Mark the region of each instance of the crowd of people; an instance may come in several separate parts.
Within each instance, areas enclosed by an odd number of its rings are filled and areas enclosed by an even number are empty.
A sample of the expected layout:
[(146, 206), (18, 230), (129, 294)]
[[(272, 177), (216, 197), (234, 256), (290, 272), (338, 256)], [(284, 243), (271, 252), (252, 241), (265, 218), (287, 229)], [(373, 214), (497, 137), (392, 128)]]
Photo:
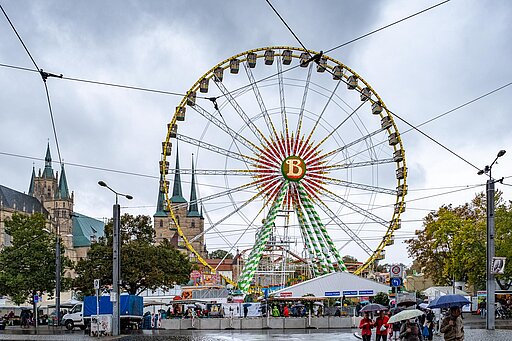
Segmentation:
[[(393, 323), (388, 322), (390, 318), (393, 314), (391, 312), (379, 311), (376, 318), (372, 319), (369, 312), (364, 312), (363, 318), (360, 321), (359, 327), (361, 330), (361, 336), (364, 341), (371, 341), (374, 329), (377, 341), (397, 340), (404, 341), (420, 341), (433, 340), (433, 337), (437, 330), (435, 316), (431, 310), (427, 310), (426, 314), (421, 315), (417, 317)], [(440, 322), (438, 331), (442, 333), (445, 341), (464, 341), (464, 330), (461, 309), (457, 306), (452, 306)]]

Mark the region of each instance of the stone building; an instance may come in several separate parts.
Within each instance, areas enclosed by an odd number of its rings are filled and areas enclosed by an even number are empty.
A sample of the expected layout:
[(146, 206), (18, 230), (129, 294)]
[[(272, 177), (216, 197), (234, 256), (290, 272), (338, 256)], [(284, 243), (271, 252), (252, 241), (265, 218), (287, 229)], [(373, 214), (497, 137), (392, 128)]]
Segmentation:
[(0, 185), (0, 249), (11, 244), (11, 238), (5, 231), (5, 220), (11, 217), (14, 212), (29, 214), (42, 213), (47, 217), (49, 230), (60, 234), (66, 257), (74, 261), (85, 257), (92, 241), (104, 235), (104, 223), (74, 211), (74, 193), (69, 191), (64, 165), (62, 165), (60, 175), (53, 170), (49, 143), (48, 145), (45, 158), (45, 165), (43, 170), (39, 169), (37, 176), (34, 166), (27, 194)]
[[(191, 181), (190, 198), (189, 202), (183, 197), (178, 150), (176, 152), (176, 162), (173, 185), (172, 189), (171, 206), (180, 227), (185, 237), (190, 240), (202, 233), (204, 230), (204, 218), (198, 204), (195, 178), (194, 165), (192, 161)], [(163, 175), (161, 176), (160, 185), (157, 203), (157, 209), (154, 215), (154, 226), (156, 234), (156, 244), (160, 243), (165, 239), (169, 240), (171, 244), (182, 250), (188, 254), (191, 261), (196, 263), (196, 256), (188, 250), (182, 237), (179, 236), (176, 225), (171, 216), (165, 200)], [(207, 252), (204, 240), (204, 235), (191, 243), (193, 247), (203, 258), (207, 258)], [(169, 186), (169, 181), (164, 185)]]

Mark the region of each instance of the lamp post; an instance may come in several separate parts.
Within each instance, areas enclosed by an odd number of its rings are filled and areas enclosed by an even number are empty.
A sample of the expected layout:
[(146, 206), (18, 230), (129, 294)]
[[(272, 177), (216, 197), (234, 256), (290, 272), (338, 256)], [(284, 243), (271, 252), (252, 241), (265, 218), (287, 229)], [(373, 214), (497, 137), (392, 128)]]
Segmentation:
[(505, 150), (500, 150), (491, 165), (486, 167), (482, 170), (478, 171), (478, 175), (487, 174), (489, 178), (486, 183), (487, 219), (487, 237), (486, 260), (486, 280), (487, 294), (486, 309), (487, 313), (486, 320), (486, 330), (495, 330), (495, 280), (494, 275), (492, 272), (492, 260), (495, 255), (495, 233), (494, 216), (495, 212), (494, 201), (494, 186), (495, 182), (502, 182), (503, 178), (499, 180), (492, 179), (492, 168), (499, 158), (503, 156), (506, 152)]
[(99, 181), (98, 184), (103, 187), (107, 188), (115, 194), (116, 201), (113, 207), (113, 274), (112, 278), (113, 288), (111, 296), (111, 300), (113, 303), (112, 331), (112, 335), (116, 336), (120, 334), (120, 312), (119, 308), (120, 304), (120, 288), (119, 290), (121, 269), (120, 258), (121, 245), (120, 238), (120, 207), (118, 203), (118, 196), (122, 196), (130, 200), (134, 198), (130, 195), (122, 194), (114, 190), (103, 181)]

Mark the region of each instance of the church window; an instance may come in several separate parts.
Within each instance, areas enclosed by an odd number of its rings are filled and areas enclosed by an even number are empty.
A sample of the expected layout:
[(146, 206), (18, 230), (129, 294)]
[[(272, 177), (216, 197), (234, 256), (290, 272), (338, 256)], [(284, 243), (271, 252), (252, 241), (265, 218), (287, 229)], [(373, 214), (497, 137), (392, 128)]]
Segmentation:
[(162, 228), (163, 228), (163, 222), (161, 219), (159, 222), (159, 227)]
[(191, 228), (195, 228), (195, 221), (192, 221), (191, 224)]

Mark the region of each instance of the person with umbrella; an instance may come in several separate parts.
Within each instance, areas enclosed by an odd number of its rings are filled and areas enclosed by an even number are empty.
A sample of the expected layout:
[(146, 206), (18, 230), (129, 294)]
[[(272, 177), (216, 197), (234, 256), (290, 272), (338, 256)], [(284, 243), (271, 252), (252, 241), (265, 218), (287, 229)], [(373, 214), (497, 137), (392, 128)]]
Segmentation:
[(379, 316), (377, 317), (375, 321), (376, 331), (376, 341), (381, 341), (379, 340), (387, 341), (388, 326), (388, 322), (389, 318), (382, 309), (379, 312)]
[(362, 341), (371, 341), (371, 337), (372, 333), (371, 330), (374, 326), (374, 322), (369, 318), (369, 312), (367, 311), (363, 313), (365, 314), (364, 315), (360, 322), (359, 327), (361, 330)]
[(400, 340), (405, 341), (423, 341), (422, 331), (420, 325), (416, 322), (416, 318), (411, 318), (406, 322), (402, 324), (400, 332)]
[(444, 341), (464, 341), (464, 333), (463, 322), (461, 316), (461, 310), (459, 306), (451, 306), (450, 309), (450, 314), (444, 318), (441, 324), (440, 332), (444, 334)]

